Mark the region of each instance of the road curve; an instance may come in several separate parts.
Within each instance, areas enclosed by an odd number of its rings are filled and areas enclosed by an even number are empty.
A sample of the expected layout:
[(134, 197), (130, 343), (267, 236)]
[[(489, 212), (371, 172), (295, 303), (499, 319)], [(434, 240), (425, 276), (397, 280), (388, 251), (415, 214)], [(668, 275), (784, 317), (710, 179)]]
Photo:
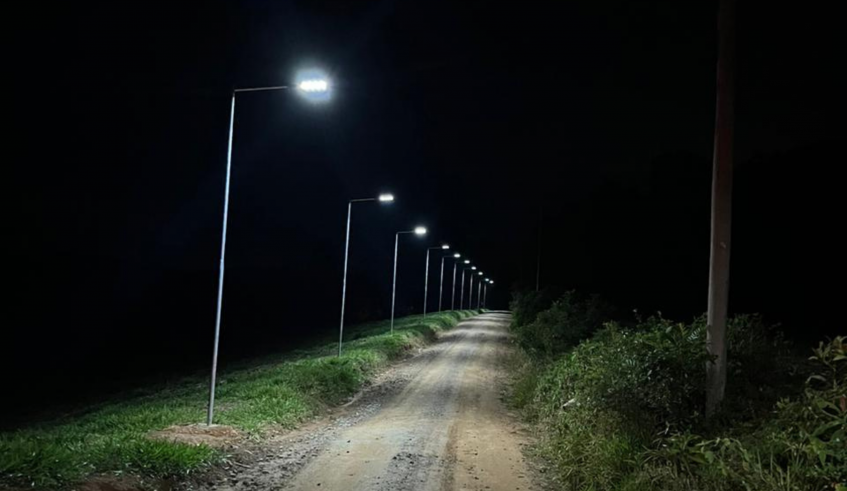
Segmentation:
[(393, 376), (409, 381), (399, 392), (387, 395), (372, 415), (334, 433), (322, 446), (319, 452), (286, 483), (285, 489), (296, 489), (392, 491), (474, 489), (485, 490), (525, 490), (533, 488), (521, 451), (525, 439), (501, 402), (504, 357), (509, 349), (507, 328), (511, 316), (506, 313), (487, 313), (463, 322), (418, 356), (400, 365)]

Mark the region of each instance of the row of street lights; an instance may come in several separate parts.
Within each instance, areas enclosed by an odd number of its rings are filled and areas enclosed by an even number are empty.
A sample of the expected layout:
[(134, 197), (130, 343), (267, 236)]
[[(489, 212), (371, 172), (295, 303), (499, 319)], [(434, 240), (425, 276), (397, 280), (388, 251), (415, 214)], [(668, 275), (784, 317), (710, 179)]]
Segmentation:
[[(292, 88), (311, 102), (324, 102), (329, 100), (331, 92), (331, 83), (322, 72), (314, 70), (300, 72), (297, 76), (297, 82), (293, 87), (285, 86), (275, 86), (233, 89), (231, 99), (225, 180), (223, 218), (217, 296), (217, 302), (213, 352), (208, 406), (207, 411), (207, 425), (212, 425), (213, 422), (222, 307), (229, 201), (234, 132), (236, 95), (243, 93), (288, 90)], [(352, 209), (355, 203), (375, 202), (386, 204), (394, 201), (394, 196), (390, 194), (382, 194), (376, 197), (353, 199), (348, 201), (340, 322), (338, 350), (338, 356), (341, 355), (343, 341), (344, 319), (346, 303), (347, 277)], [(400, 236), (407, 234), (422, 236), (427, 234), (426, 227), (418, 226), (411, 230), (396, 232), (395, 238), (391, 317), (391, 330), (393, 334), (397, 277), (397, 262)], [(424, 302), (424, 317), (426, 312), (428, 290), (429, 260), (430, 251), (434, 249), (449, 250), (448, 244), (427, 249)], [(451, 305), (451, 309), (455, 308), (455, 292), (456, 264), (461, 256), (454, 252), (453, 291)], [(447, 255), (441, 261), (441, 283), (439, 289), (439, 312), (442, 308), (444, 261)], [(477, 296), (477, 309), (485, 305), (481, 282)], [(460, 309), (464, 304), (464, 270), (462, 280)], [(471, 299), (473, 294), (473, 277), (471, 280), (468, 308), (472, 305)], [(485, 296), (487, 296), (487, 285), (494, 283), (485, 277)], [(479, 271), (478, 276), (484, 276)], [(465, 264), (471, 263), (466, 259)]]

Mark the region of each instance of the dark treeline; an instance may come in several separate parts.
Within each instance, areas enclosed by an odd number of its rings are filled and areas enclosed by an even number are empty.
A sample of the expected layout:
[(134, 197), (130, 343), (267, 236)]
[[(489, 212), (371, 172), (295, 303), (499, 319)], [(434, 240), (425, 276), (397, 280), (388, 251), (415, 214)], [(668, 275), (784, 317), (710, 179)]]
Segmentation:
[[(650, 313), (658, 311), (673, 318), (689, 319), (705, 311), (708, 279), (711, 161), (689, 153), (673, 153), (654, 158), (646, 178), (602, 181), (585, 200), (575, 202), (548, 189), (546, 193), (542, 270), (542, 285), (599, 292), (620, 308)], [(835, 321), (839, 304), (833, 283), (843, 264), (838, 253), (837, 230), (844, 199), (837, 189), (837, 167), (833, 165), (836, 144), (832, 142), (737, 161), (735, 177), (730, 309), (734, 312), (761, 312), (771, 321), (784, 323), (789, 336), (808, 342), (839, 333)], [(534, 243), (525, 249), (521, 278), (523, 287), (534, 287)]]

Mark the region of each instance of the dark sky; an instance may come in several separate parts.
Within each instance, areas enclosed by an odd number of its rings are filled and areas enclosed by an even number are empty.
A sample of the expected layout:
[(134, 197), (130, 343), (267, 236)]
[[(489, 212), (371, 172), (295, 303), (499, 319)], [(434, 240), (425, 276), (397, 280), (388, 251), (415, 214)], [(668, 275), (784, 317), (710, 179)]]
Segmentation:
[[(425, 247), (446, 241), (478, 263), (499, 284), (490, 297), (496, 307), (506, 308), (510, 287), (533, 284), (540, 208), (544, 209), (542, 284), (602, 293), (625, 311), (636, 308), (687, 319), (705, 310), (708, 260), (709, 194), (715, 94), (716, 2), (604, 1), (547, 2), (313, 1), (75, 3), (59, 7), (37, 2), (16, 15), (6, 75), (13, 83), (7, 164), (17, 171), (13, 189), (15, 222), (11, 308), (7, 311), (4, 370), (16, 390), (40, 410), (81, 395), (126, 387), (143, 375), (164, 376), (203, 366), (208, 360), (213, 331), (230, 90), (236, 88), (290, 83), (298, 69), (316, 66), (328, 71), (334, 83), (333, 101), (316, 107), (290, 92), (241, 94), (237, 106), (222, 350), (225, 362), (260, 351), (282, 349), (336, 330), (339, 305), (346, 200), (392, 190), (398, 202), (390, 207), (359, 205), (354, 212), (348, 319), (354, 321), (388, 317), (393, 233), (423, 223), (432, 231), (426, 242), (406, 235), (401, 245), (398, 313), (421, 310)], [(843, 194), (836, 171), (843, 161), (844, 127), (836, 113), (844, 92), (838, 22), (824, 1), (787, 5), (743, 1), (738, 16), (736, 203), (731, 309), (762, 312), (805, 343), (840, 331), (836, 282), (844, 268), (837, 225), (843, 223)]]

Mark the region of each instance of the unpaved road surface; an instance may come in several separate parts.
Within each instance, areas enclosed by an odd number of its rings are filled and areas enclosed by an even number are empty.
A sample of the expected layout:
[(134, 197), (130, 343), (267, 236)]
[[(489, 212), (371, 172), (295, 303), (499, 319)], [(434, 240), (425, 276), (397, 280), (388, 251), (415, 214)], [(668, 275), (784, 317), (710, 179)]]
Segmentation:
[(535, 489), (522, 453), (526, 438), (515, 418), (504, 407), (501, 397), (505, 375), (503, 361), (509, 350), (507, 327), (511, 317), (505, 313), (487, 313), (463, 322), (440, 337), (436, 343), (392, 369), (330, 421), (319, 422), (269, 442), (268, 453), (248, 466), (235, 467), (220, 481), (205, 484), (216, 489), (243, 490), (267, 489), (341, 491), (353, 490), (384, 491), (439, 490), (524, 490)]

